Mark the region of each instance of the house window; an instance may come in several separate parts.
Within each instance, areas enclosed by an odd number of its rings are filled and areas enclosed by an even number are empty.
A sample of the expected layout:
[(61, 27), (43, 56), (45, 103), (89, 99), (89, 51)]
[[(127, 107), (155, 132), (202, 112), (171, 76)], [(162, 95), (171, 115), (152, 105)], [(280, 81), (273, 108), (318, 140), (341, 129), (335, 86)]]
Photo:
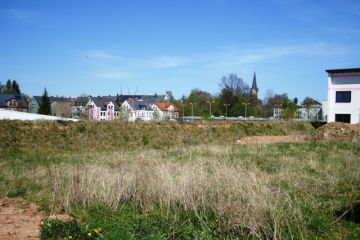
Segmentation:
[(335, 114), (335, 121), (337, 122), (350, 123), (351, 115), (352, 114)]
[(351, 91), (336, 91), (336, 103), (350, 103), (351, 101)]

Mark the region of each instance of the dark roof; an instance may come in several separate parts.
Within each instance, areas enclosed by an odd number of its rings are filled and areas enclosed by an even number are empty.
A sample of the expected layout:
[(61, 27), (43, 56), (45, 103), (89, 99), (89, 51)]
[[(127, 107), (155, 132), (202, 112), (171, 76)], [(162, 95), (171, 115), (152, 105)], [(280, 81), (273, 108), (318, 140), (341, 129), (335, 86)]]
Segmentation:
[(116, 98), (115, 101), (113, 96), (108, 96), (106, 97), (90, 97), (96, 105), (97, 107), (101, 107), (101, 110), (104, 111), (107, 109), (107, 103), (108, 105), (110, 101), (114, 104), (116, 112), (117, 111), (121, 110), (120, 109), (119, 105), (116, 102)]
[(85, 106), (89, 100), (89, 97), (78, 97), (74, 99), (74, 105), (77, 106)]
[(119, 100), (119, 104), (123, 103), (126, 100), (130, 99), (134, 99), (138, 100), (141, 99), (144, 101), (154, 103), (158, 101), (164, 101), (166, 95), (159, 95), (156, 94), (152, 95), (126, 95), (108, 96), (111, 97), (116, 101), (117, 100)]
[(143, 96), (141, 95), (125, 95), (119, 94), (121, 95), (113, 96), (117, 102), (117, 99), (119, 104), (120, 104), (124, 102), (126, 100), (130, 98), (139, 99)]
[(132, 106), (133, 110), (143, 110), (152, 111), (151, 105), (154, 103), (146, 101), (145, 101), (142, 99), (138, 99), (140, 100), (129, 101), (129, 104)]
[(257, 91), (258, 91), (258, 89), (256, 79), (256, 74), (254, 73), (252, 85), (251, 89), (253, 89)]
[(156, 95), (144, 95), (139, 99), (143, 99), (142, 100), (152, 104), (154, 104), (154, 103), (159, 101), (160, 102), (165, 100), (166, 96), (167, 95), (158, 95), (154, 94)]
[(353, 73), (360, 72), (360, 68), (349, 68), (345, 69), (329, 69), (325, 71), (330, 74), (337, 73)]
[(17, 101), (18, 103), (18, 107), (21, 108), (28, 108), (28, 104), (27, 104), (23, 95), (21, 94), (0, 94), (0, 107), (3, 108), (7, 108), (7, 102), (13, 99)]

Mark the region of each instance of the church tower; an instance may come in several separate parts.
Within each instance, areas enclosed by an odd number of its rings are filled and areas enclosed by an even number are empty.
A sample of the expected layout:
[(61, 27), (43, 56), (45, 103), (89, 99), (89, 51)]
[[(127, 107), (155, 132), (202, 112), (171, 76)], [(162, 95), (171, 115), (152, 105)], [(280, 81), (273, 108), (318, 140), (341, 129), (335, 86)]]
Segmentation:
[(251, 95), (256, 99), (257, 99), (258, 89), (256, 79), (256, 73), (254, 72), (253, 80), (251, 90)]

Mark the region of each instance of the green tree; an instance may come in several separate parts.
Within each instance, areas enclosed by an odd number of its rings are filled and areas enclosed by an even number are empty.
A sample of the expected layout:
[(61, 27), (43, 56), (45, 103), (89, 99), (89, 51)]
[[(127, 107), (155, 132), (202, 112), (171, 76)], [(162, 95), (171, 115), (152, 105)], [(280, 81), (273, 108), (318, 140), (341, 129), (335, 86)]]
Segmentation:
[(289, 99), (288, 95), (284, 93), (285, 94), (279, 94), (271, 95), (265, 98), (265, 101), (263, 107), (264, 111), (264, 115), (265, 113), (267, 117), (269, 117), (273, 116), (273, 112), (274, 108), (284, 109), (283, 116), (283, 117), (288, 119), (293, 118), (296, 116), (296, 112), (298, 107), (295, 103), (295, 101)]
[(20, 92), (21, 94), (19, 85), (16, 80), (13, 80), (11, 86), (11, 92), (15, 94), (20, 94)]
[(12, 84), (10, 79), (8, 79), (6, 83), (4, 88), (3, 89), (3, 93), (5, 93), (9, 94), (13, 93), (12, 90)]
[(250, 102), (250, 88), (248, 84), (244, 82), (242, 78), (238, 77), (236, 74), (232, 73), (227, 76), (223, 76), (219, 85), (221, 87), (221, 91), (219, 97), (219, 103), (217, 107), (224, 108), (224, 106), (229, 104), (228, 109), (228, 116), (240, 116), (241, 114), (245, 115), (243, 110), (244, 106), (242, 108), (241, 104)]
[(39, 113), (42, 114), (47, 115), (51, 115), (51, 106), (50, 99), (48, 95), (47, 89), (45, 87), (41, 100), (42, 98), (42, 102), (39, 109)]
[(192, 115), (192, 109), (195, 116), (199, 116), (208, 117), (209, 115), (209, 106), (207, 102), (208, 100), (212, 99), (212, 98), (211, 94), (205, 91), (203, 91), (199, 89), (193, 89), (188, 97), (183, 100), (185, 115), (188, 116)]
[(314, 99), (310, 97), (306, 97), (303, 101), (302, 104), (306, 109), (307, 113), (307, 117), (310, 118), (310, 110), (313, 105), (316, 105), (320, 103)]

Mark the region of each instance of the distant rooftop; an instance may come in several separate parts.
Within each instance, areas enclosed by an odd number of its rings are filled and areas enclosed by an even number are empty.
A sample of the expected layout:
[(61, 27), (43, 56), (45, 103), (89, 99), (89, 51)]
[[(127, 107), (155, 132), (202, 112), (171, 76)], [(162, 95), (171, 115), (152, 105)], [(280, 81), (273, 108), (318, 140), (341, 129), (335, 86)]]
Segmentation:
[(339, 73), (355, 73), (360, 72), (360, 68), (349, 68), (345, 69), (329, 69), (325, 71), (330, 74)]

